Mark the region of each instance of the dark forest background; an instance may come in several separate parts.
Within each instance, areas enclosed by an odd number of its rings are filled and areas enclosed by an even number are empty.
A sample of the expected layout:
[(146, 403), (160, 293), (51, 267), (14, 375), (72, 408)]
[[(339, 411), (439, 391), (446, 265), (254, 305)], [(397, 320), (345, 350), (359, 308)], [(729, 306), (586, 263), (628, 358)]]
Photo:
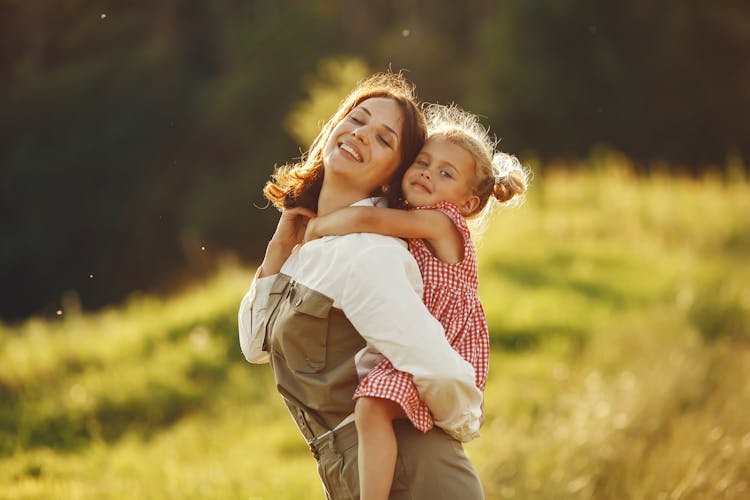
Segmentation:
[(53, 313), (64, 299), (90, 309), (115, 301), (134, 290), (167, 290), (211, 271), (224, 253), (232, 252), (248, 263), (259, 260), (278, 214), (271, 208), (264, 210), (260, 189), (275, 165), (300, 155), (304, 136), (289, 122), (322, 80), (337, 78), (329, 68), (362, 68), (366, 71), (405, 70), (424, 100), (456, 103), (480, 115), (502, 140), (502, 150), (538, 160), (580, 160), (605, 147), (627, 154), (642, 172), (666, 165), (683, 174), (696, 175), (750, 159), (750, 3), (744, 0), (709, 2), (695, 0), (598, 2), (592, 0), (422, 1), (342, 2), (196, 0), (144, 2), (0, 0), (0, 275), (2, 282), (1, 318), (13, 320), (34, 313)]

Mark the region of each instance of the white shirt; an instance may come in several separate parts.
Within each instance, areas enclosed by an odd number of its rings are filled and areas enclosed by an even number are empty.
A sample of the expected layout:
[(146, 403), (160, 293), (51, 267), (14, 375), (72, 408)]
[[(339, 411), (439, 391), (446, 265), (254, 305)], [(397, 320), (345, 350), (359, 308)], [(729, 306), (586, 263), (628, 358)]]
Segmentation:
[[(280, 270), (298, 282), (333, 299), (333, 307), (340, 308), (368, 345), (354, 357), (358, 373), (362, 376), (385, 356), (398, 370), (412, 374), (415, 386), (432, 413), (435, 423), (461, 442), (477, 437), (480, 423), (482, 395), (476, 386), (474, 368), (449, 345), (441, 325), (429, 312), (421, 300), (423, 285), (419, 270), (404, 241), (397, 238), (370, 233), (357, 233), (341, 236), (328, 236), (305, 244), (290, 256)], [(252, 363), (267, 363), (270, 355), (262, 350), (267, 299), (276, 275), (258, 278), (257, 273), (250, 289), (242, 300), (238, 315), (240, 345), (247, 360)], [(382, 203), (381, 198), (369, 198), (353, 204), (359, 206), (374, 206)]]

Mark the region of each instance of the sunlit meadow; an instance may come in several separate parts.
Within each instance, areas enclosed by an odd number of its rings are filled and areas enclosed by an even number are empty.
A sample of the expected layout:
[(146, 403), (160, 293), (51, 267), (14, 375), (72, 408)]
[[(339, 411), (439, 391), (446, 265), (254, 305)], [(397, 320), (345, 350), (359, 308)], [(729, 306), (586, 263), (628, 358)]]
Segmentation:
[[(692, 179), (664, 174), (636, 177), (626, 159), (606, 154), (585, 166), (548, 165), (537, 172), (525, 205), (497, 213), (480, 246), (480, 291), (491, 328), (493, 348), (482, 437), (466, 446), (490, 498), (620, 499), (750, 498), (750, 187), (738, 168), (726, 175)], [(56, 318), (36, 319), (0, 329), (0, 498), (323, 498), (313, 459), (276, 394), (269, 367), (245, 364), (237, 342), (236, 310), (253, 272), (228, 263), (214, 278), (168, 298), (133, 296), (126, 303), (89, 315), (69, 307)]]

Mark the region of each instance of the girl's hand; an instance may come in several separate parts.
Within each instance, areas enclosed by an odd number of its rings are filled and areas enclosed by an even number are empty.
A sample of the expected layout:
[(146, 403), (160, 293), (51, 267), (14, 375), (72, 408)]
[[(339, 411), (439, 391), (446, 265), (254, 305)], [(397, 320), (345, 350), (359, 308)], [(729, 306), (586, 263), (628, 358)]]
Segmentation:
[(306, 228), (310, 220), (317, 215), (309, 209), (299, 207), (288, 209), (284, 209), (279, 220), (276, 230), (269, 243), (266, 252), (258, 277), (262, 277), (272, 275), (278, 273), (284, 263), (290, 255), (295, 246), (302, 242)]

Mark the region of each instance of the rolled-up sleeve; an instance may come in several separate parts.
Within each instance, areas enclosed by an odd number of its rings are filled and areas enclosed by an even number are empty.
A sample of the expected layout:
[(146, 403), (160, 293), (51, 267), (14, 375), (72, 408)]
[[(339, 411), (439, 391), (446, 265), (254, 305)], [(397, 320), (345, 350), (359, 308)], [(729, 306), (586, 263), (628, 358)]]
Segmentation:
[(436, 424), (460, 441), (468, 441), (478, 436), (480, 423), (482, 394), (476, 386), (475, 369), (451, 347), (439, 322), (429, 313), (418, 293), (421, 288), (421, 278), (415, 261), (404, 248), (391, 245), (366, 248), (352, 259), (341, 301), (343, 311), (361, 335), (399, 370), (413, 375), (414, 383), (421, 397), (430, 409)]
[(257, 270), (250, 290), (246, 293), (241, 302), (238, 314), (239, 340), (242, 352), (248, 362), (260, 364), (269, 362), (269, 354), (263, 350), (264, 336), (264, 328), (266, 317), (266, 306), (271, 288), (276, 275), (259, 278)]

